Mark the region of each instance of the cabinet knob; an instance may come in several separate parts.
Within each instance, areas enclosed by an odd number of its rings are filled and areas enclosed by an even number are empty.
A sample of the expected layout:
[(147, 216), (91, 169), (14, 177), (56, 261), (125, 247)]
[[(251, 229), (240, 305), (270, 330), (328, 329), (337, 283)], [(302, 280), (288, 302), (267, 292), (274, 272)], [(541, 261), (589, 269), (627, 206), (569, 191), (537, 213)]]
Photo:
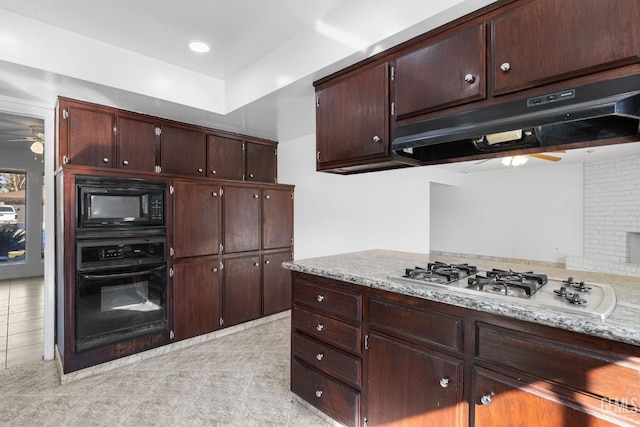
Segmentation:
[(464, 76), (464, 81), (471, 84), (475, 82), (476, 79), (475, 78), (472, 74), (469, 73)]
[(494, 394), (492, 393), (491, 393), (483, 395), (480, 399), (480, 401), (482, 405), (489, 405), (491, 402), (491, 396)]
[(198, 168), (197, 170), (200, 174), (201, 172), (202, 174), (203, 170), (202, 168)]
[(372, 139), (374, 143), (377, 143), (381, 141), (381, 138), (379, 136), (375, 135)]
[(211, 173), (211, 174), (215, 174), (218, 172), (216, 170), (212, 170)]
[(270, 261), (269, 260), (265, 260), (265, 264), (268, 265), (270, 264)]
[(320, 302), (322, 302), (323, 301), (325, 297), (322, 295), (318, 295), (317, 297), (317, 301)]
[(441, 378), (439, 382), (440, 386), (443, 388), (447, 388), (450, 380), (447, 378)]
[(213, 267), (211, 271), (215, 273), (218, 272), (218, 268)]
[(255, 199), (259, 198), (259, 195), (258, 194), (254, 194), (253, 196)]
[(219, 196), (218, 195), (218, 193), (216, 192), (212, 192), (212, 196), (215, 197)]
[(319, 331), (319, 332), (323, 330), (324, 329), (324, 325), (322, 324), (317, 324), (316, 327), (317, 331)]
[(105, 163), (109, 163), (109, 158), (105, 157), (104, 159), (103, 157), (103, 162)]
[(315, 393), (316, 397), (321, 398), (323, 394), (323, 391), (321, 390), (316, 390)]
[(126, 165), (125, 166), (129, 164), (130, 163), (126, 160), (125, 159), (122, 163), (124, 164), (122, 165)]
[(254, 178), (254, 174), (249, 174), (250, 179), (251, 178)]
[(270, 199), (270, 195), (265, 195), (265, 199)]
[(257, 263), (256, 261), (254, 264), (255, 267), (258, 267), (259, 265), (258, 261)]
[(316, 355), (316, 359), (319, 361), (320, 361), (324, 358), (324, 354), (323, 353), (319, 353)]
[(500, 67), (500, 70), (506, 73), (507, 72), (511, 69), (511, 67), (510, 63), (506, 62), (504, 63), (502, 63)]

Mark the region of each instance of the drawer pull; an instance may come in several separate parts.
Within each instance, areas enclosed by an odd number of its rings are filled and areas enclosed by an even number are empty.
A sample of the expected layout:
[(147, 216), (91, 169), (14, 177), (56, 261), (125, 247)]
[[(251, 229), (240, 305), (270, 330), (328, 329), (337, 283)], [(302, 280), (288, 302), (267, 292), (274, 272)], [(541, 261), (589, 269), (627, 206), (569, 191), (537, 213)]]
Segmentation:
[(450, 380), (447, 378), (441, 378), (439, 382), (440, 386), (443, 388), (447, 388)]
[(323, 360), (324, 356), (324, 354), (323, 353), (319, 353), (316, 355), (316, 359), (319, 361)]
[(321, 390), (316, 390), (315, 393), (316, 397), (321, 398), (323, 394), (323, 391)]
[(490, 393), (483, 395), (480, 399), (481, 404), (484, 405), (489, 405), (491, 402), (491, 397), (493, 394), (494, 393)]
[(320, 302), (322, 302), (323, 301), (325, 297), (322, 295), (318, 295), (317, 297), (317, 301)]
[(324, 329), (324, 325), (322, 324), (317, 324), (316, 328), (319, 332), (323, 330)]

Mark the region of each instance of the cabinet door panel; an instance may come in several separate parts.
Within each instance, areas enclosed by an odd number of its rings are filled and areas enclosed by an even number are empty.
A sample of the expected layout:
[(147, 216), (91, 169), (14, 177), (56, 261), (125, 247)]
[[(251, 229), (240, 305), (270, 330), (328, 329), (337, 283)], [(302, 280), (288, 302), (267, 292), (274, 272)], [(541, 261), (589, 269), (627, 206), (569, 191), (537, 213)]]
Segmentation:
[(221, 295), (219, 261), (202, 261), (194, 263), (175, 264), (174, 282), (175, 320), (174, 325), (175, 339), (180, 340), (211, 332), (220, 327), (221, 307)]
[(67, 106), (68, 116), (66, 120), (67, 129), (66, 140), (66, 154), (71, 164), (101, 167), (114, 167), (114, 115), (109, 112), (77, 106)]
[(224, 326), (231, 326), (261, 317), (262, 298), (260, 274), (260, 260), (259, 256), (227, 259), (224, 263)]
[(264, 249), (271, 249), (287, 247), (293, 245), (293, 191), (289, 189), (279, 189), (269, 188), (263, 190), (263, 202), (262, 220), (263, 228), (262, 234), (263, 240), (262, 244)]
[(225, 179), (242, 181), (244, 177), (244, 155), (242, 147), (242, 141), (238, 139), (229, 138), (211, 135), (207, 135), (207, 144), (208, 168), (207, 173), (209, 177), (220, 179)]
[(276, 157), (275, 146), (247, 142), (245, 143), (246, 151), (246, 173), (245, 178), (247, 181), (266, 182), (272, 183), (276, 182)]
[[(500, 94), (599, 70), (611, 68), (640, 61), (640, 3), (636, 0), (614, 0), (610, 1), (592, 0), (537, 0), (523, 5), (495, 18), (492, 27), (492, 68), (494, 93)], [(502, 64), (509, 64), (509, 70), (501, 71)]]
[(260, 249), (260, 211), (261, 207), (260, 190), (256, 188), (237, 187), (227, 186), (224, 190), (224, 252), (229, 253), (251, 251)]
[(161, 155), (162, 171), (166, 173), (190, 176), (206, 176), (206, 136), (204, 132), (167, 126), (163, 126), (161, 138)]
[(156, 165), (156, 145), (157, 137), (155, 134), (156, 125), (152, 122), (148, 122), (121, 117), (117, 117), (117, 138), (118, 168), (136, 171), (140, 171), (153, 172)]
[(486, 91), (485, 50), (486, 42), (485, 23), (481, 24), (455, 34), (431, 45), (396, 59), (395, 91), (396, 120), (423, 112), (485, 98)]
[(366, 415), (369, 426), (383, 426), (387, 427), (412, 425), (447, 426), (466, 426), (465, 406), (462, 401), (463, 397), (462, 379), (463, 375), (463, 365), (461, 361), (406, 345), (372, 332), (369, 338), (368, 363), (369, 368)]
[(176, 258), (217, 254), (219, 250), (220, 204), (219, 187), (210, 185), (198, 184), (176, 183), (175, 188), (174, 219), (174, 249)]
[(316, 111), (317, 150), (319, 154), (319, 165), (335, 162), (387, 155), (389, 144), (386, 137), (388, 133), (388, 118), (387, 113), (388, 95), (387, 64), (382, 64), (371, 69), (360, 72), (352, 77), (317, 92), (318, 100)]
[(263, 255), (263, 314), (264, 316), (280, 312), (291, 308), (291, 298), (292, 288), (290, 271), (281, 266), (282, 262), (293, 260), (292, 253), (289, 251), (279, 253)]

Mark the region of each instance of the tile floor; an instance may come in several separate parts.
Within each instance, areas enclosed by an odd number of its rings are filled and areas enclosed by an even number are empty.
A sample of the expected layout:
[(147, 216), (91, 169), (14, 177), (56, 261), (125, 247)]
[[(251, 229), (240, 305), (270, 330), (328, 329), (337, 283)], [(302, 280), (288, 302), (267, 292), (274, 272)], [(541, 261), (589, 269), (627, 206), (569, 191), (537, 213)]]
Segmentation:
[(43, 277), (4, 280), (0, 280), (0, 372), (4, 369), (23, 364), (42, 360), (43, 354), (43, 296), (44, 290)]
[(137, 363), (61, 385), (54, 362), (37, 362), (0, 371), (0, 425), (21, 426), (216, 426), (287, 426), (322, 427), (336, 425), (318, 416), (297, 400), (289, 390), (290, 316), (278, 320)]

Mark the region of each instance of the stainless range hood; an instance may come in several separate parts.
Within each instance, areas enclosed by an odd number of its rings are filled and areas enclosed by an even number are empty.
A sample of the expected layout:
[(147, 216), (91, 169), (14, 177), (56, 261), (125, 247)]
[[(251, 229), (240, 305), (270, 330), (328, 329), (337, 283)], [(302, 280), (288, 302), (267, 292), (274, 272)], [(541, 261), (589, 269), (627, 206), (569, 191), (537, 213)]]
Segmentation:
[(479, 156), (484, 154), (534, 148), (553, 147), (574, 143), (584, 143), (638, 135), (640, 131), (640, 73), (511, 102), (489, 106), (452, 115), (428, 120), (396, 128), (391, 148), (397, 155), (424, 162)]

